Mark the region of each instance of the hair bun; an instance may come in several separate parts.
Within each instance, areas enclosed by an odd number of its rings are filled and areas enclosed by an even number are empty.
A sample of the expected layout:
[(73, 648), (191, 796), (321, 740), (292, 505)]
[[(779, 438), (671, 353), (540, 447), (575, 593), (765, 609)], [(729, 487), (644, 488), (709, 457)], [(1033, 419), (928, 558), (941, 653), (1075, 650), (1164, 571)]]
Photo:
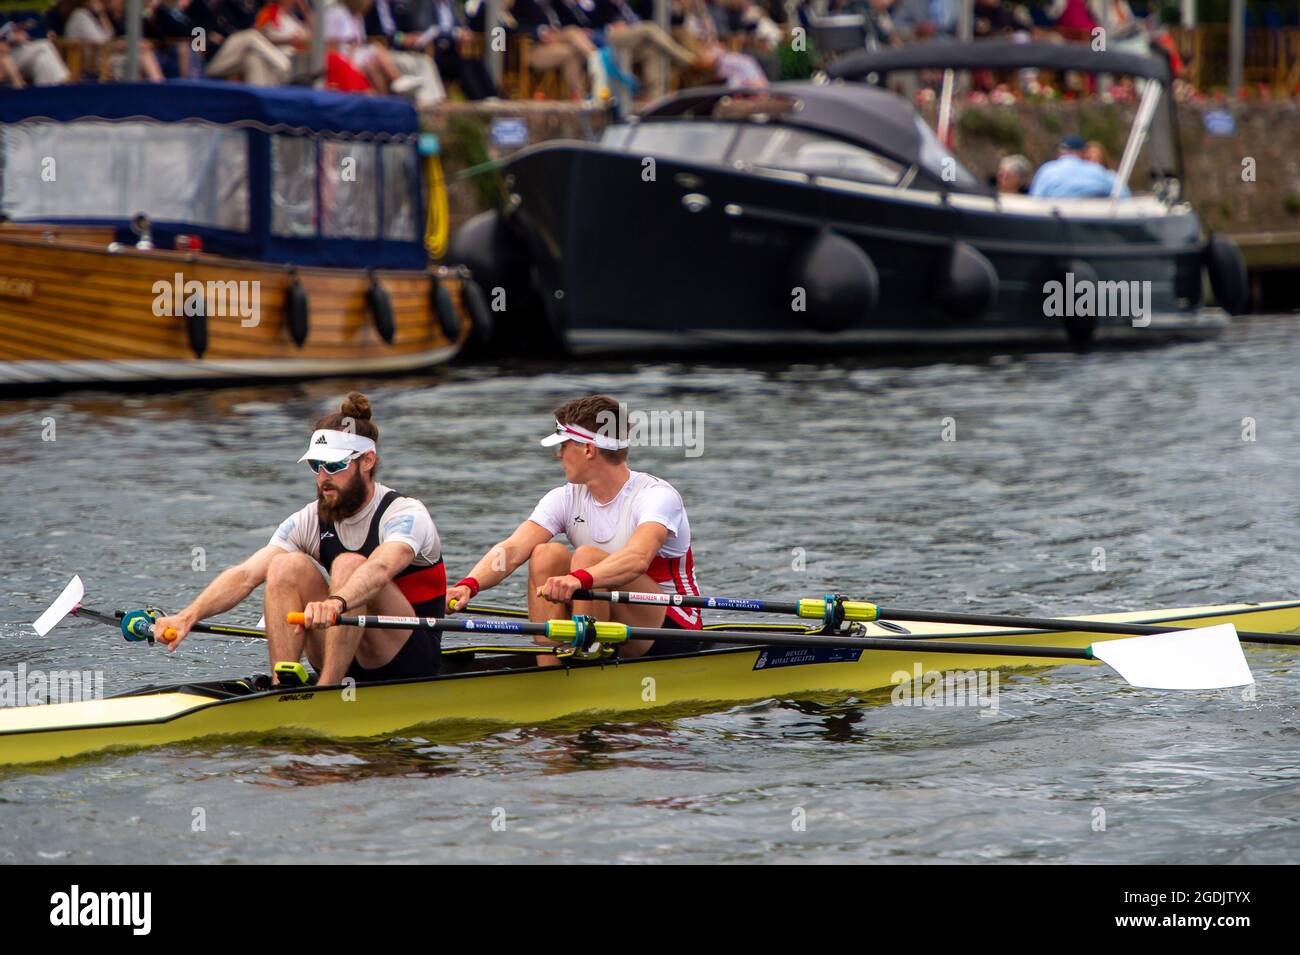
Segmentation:
[(372, 415), (370, 400), (364, 395), (358, 392), (352, 392), (347, 395), (340, 407), (340, 413), (351, 418), (359, 420), (370, 420)]

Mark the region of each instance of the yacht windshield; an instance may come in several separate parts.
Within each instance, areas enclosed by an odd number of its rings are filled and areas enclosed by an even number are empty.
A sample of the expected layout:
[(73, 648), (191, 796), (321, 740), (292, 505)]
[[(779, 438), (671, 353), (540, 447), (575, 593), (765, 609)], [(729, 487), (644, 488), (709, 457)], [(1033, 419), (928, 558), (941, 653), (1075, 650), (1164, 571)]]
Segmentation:
[(647, 122), (634, 126), (612, 126), (604, 131), (600, 142), (608, 148), (695, 162), (743, 162), (755, 167), (880, 184), (893, 185), (899, 181), (903, 166), (860, 146), (781, 125), (758, 125), (708, 121)]

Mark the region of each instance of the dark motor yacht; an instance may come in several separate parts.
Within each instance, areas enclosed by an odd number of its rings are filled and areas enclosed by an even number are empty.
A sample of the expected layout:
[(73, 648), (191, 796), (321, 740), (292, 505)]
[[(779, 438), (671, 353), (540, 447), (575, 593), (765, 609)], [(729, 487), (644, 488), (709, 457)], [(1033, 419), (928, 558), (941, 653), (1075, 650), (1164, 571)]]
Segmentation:
[[(1168, 61), (1161, 56), (1095, 52), (1085, 46), (991, 41), (968, 44), (944, 43), (850, 55), (830, 65), (828, 81), (785, 82), (754, 92), (715, 87), (689, 89), (661, 100), (635, 119), (608, 127), (598, 142), (551, 141), (520, 151), (505, 163), (506, 206), (468, 221), (454, 238), (449, 259), (469, 267), (488, 299), (506, 303), (493, 317), (497, 350), (578, 354), (765, 349), (842, 351), (886, 348), (1087, 346), (1095, 342), (1152, 342), (1217, 335), (1226, 322), (1225, 310), (1202, 303), (1202, 271), (1208, 271), (1217, 301), (1232, 312), (1244, 301), (1247, 280), (1240, 256), (1227, 238), (1204, 235), (1199, 218), (1180, 195), (1181, 160), (1170, 102)], [(883, 88), (891, 72), (945, 70), (941, 130), (947, 122), (956, 70), (1030, 68), (1135, 76), (1140, 99), (1111, 197), (1054, 200), (996, 193), (962, 166), (907, 100)], [(1150, 193), (1123, 195), (1140, 158), (1149, 173)], [(1091, 283), (1098, 291), (1091, 305), (1072, 306), (1074, 291)], [(1063, 288), (1072, 303), (1049, 308), (1048, 289)]]

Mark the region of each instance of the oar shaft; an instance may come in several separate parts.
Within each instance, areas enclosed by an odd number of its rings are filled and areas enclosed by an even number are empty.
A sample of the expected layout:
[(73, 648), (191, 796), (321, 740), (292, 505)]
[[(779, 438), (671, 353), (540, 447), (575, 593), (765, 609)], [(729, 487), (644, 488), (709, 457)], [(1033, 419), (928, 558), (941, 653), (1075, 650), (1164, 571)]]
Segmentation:
[[(966, 614), (879, 607), (878, 615), (881, 620), (901, 620), (919, 622), (950, 623), (1031, 630), (1060, 631), (1133, 635), (1152, 635), (1191, 629), (1207, 624), (1187, 625), (1183, 622), (1167, 624), (1130, 624), (1066, 618), (1041, 618), (1004, 615)], [(1284, 634), (1244, 631), (1237, 631), (1238, 638), (1244, 642), (1281, 645), (1300, 645), (1300, 636)]]
[[(916, 640), (805, 635), (790, 638), (737, 631), (690, 631), (674, 628), (641, 628), (599, 622), (594, 637), (602, 639), (601, 630), (624, 639), (647, 639), (683, 643), (707, 642), (749, 646), (780, 647), (815, 647), (914, 652), (918, 649)], [(419, 628), (447, 632), (533, 635), (561, 639), (573, 634), (574, 622), (562, 620), (543, 622), (426, 617), (362, 616), (343, 615), (337, 619), (337, 625), (387, 629), (410, 629)], [(986, 644), (951, 643), (927, 640), (924, 645), (927, 653), (942, 653), (1092, 660), (1092, 655), (1087, 649)], [(290, 614), (290, 622), (301, 623), (301, 614)]]
[[(1204, 624), (1132, 624), (1065, 618), (1045, 618), (987, 614), (974, 614), (887, 608), (860, 601), (844, 601), (845, 619), (862, 621), (885, 620), (927, 622), (1034, 630), (1133, 635), (1151, 635), (1195, 628)], [(824, 599), (808, 599), (797, 601), (767, 601), (725, 597), (673, 595), (651, 593), (592, 591), (579, 590), (574, 596), (579, 599), (625, 604), (654, 605), (673, 605), (694, 608), (791, 614), (807, 618), (822, 618)], [(1294, 635), (1238, 630), (1238, 637), (1242, 642), (1300, 647), (1300, 636)], [(916, 634), (912, 639), (929, 640), (935, 638)], [(942, 634), (947, 638), (963, 638), (961, 634)]]

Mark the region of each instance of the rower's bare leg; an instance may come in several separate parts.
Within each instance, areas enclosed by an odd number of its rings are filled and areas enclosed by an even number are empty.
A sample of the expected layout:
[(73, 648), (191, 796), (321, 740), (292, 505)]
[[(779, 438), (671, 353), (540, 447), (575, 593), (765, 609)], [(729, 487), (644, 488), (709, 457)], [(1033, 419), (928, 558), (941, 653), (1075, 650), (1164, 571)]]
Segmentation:
[[(608, 601), (573, 601), (571, 615), (589, 615), (603, 621), (613, 620), (634, 627), (657, 628), (662, 626), (666, 609), (660, 605), (617, 605), (612, 607)], [(575, 550), (572, 556), (570, 570), (588, 568), (606, 558), (609, 553), (589, 545), (583, 545)], [(618, 657), (627, 659), (642, 656), (653, 646), (653, 640), (630, 640), (618, 647)], [(647, 575), (643, 574), (639, 578), (620, 586), (620, 590), (632, 592), (660, 592), (660, 585)]]
[[(322, 630), (315, 630), (308, 635), (306, 645), (308, 658), (319, 674), (319, 682), (323, 684), (338, 684), (342, 682), (354, 659), (364, 668), (373, 669), (387, 664), (400, 650), (412, 631), (335, 626)], [(365, 605), (348, 608), (349, 616), (371, 613), (399, 616), (415, 616), (414, 608), (391, 581)], [(361, 554), (345, 553), (337, 557), (330, 569), (332, 591), (336, 593), (366, 560)]]
[[(568, 574), (571, 568), (572, 555), (566, 546), (557, 542), (546, 542), (535, 548), (529, 558), (528, 606), (530, 622), (542, 622), (569, 618), (572, 614), (568, 605), (556, 603), (539, 596), (537, 591), (549, 578)], [(558, 659), (551, 655), (539, 655), (536, 662), (540, 666), (553, 666), (558, 664)], [(555, 646), (554, 642), (542, 636), (536, 636), (533, 641), (539, 646)]]
[(327, 584), (317, 564), (308, 556), (300, 552), (287, 552), (273, 558), (269, 566), (265, 585), (264, 608), (268, 653), (271, 666), (280, 661), (300, 662), (307, 634), (302, 627), (287, 623), (287, 613), (301, 611), (308, 602), (323, 600), (328, 594)]

